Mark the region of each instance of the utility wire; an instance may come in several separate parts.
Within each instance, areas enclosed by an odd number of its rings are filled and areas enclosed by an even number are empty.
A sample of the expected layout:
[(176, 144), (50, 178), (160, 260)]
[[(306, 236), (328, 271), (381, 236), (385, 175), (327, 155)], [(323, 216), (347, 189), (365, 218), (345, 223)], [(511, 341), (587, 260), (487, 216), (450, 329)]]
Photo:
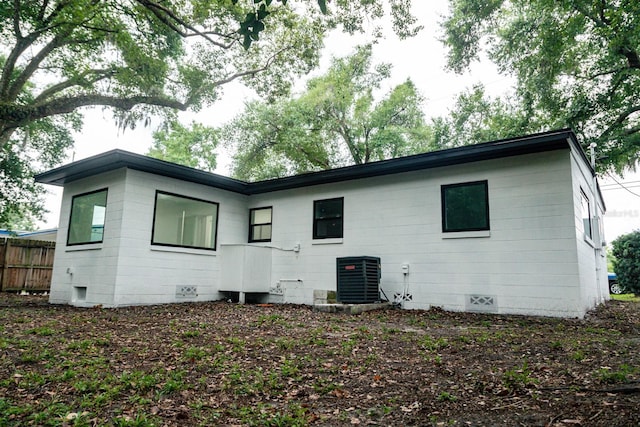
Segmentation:
[[(617, 187), (618, 185), (618, 183), (609, 183), (605, 184), (601, 184), (600, 186), (601, 188), (610, 187)], [(630, 184), (639, 184), (640, 182), (640, 180), (635, 180), (637, 181), (622, 181), (621, 184), (629, 185)]]
[(638, 194), (630, 190), (621, 183), (615, 179), (615, 178), (611, 173), (607, 173), (608, 176), (622, 188), (633, 195), (639, 198), (640, 198), (640, 194)]

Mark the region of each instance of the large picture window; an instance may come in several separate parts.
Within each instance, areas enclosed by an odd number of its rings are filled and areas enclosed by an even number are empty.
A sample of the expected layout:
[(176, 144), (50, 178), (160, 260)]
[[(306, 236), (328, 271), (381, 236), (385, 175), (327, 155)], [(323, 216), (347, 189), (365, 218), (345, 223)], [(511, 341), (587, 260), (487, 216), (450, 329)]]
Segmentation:
[(442, 216), (442, 228), (443, 232), (477, 231), (490, 229), (489, 216), (488, 187), (487, 180), (449, 185), (443, 185), (441, 188)]
[(313, 239), (342, 238), (343, 236), (343, 198), (335, 198), (333, 199), (318, 200), (314, 201), (314, 211), (313, 234)]
[(271, 241), (272, 225), (272, 207), (260, 208), (250, 209), (249, 241), (250, 242), (267, 242)]
[(161, 245), (216, 250), (218, 207), (218, 203), (180, 196), (168, 193), (157, 191), (156, 195), (152, 237), (152, 244)]
[(93, 192), (77, 195), (72, 198), (71, 212), (67, 240), (67, 245), (76, 245), (94, 243), (99, 243), (103, 241), (107, 199), (107, 189), (102, 189)]

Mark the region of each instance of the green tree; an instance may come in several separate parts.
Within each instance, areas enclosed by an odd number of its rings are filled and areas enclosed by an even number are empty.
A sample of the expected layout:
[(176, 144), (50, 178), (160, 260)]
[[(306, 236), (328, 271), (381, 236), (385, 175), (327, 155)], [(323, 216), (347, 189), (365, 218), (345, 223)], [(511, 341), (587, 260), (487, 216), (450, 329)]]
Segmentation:
[[(273, 2), (269, 0), (175, 0), (170, 2), (155, 0), (7, 0), (0, 3), (0, 174), (0, 225), (27, 211), (38, 217), (43, 207), (38, 195), (42, 190), (30, 180), (34, 170), (59, 163), (72, 142), (71, 131), (81, 129), (80, 109), (94, 105), (111, 109), (118, 124), (123, 127), (132, 126), (154, 114), (200, 108), (217, 100), (225, 84), (239, 79), (267, 98), (286, 93), (294, 78), (316, 67), (324, 33), (338, 27), (349, 33), (364, 30), (363, 16), (371, 16), (374, 22), (385, 14), (380, 2), (365, 0), (350, 2), (338, 1), (332, 10), (326, 10), (325, 1), (298, 0), (293, 6), (284, 0)], [(410, 1), (394, 0), (391, 11), (400, 36), (409, 35), (417, 29), (409, 13)]]
[(432, 125), (434, 145), (448, 148), (485, 142), (522, 135), (543, 130), (547, 124), (543, 117), (536, 116), (535, 111), (528, 109), (509, 99), (491, 98), (487, 96), (482, 85), (475, 85), (474, 87), (458, 95), (454, 106), (446, 116), (437, 117), (432, 119)]
[(640, 296), (640, 230), (617, 237), (612, 243), (612, 252), (614, 256), (613, 263), (618, 282), (622, 288), (635, 294)]
[(194, 122), (188, 127), (184, 126), (175, 120), (163, 129), (153, 133), (153, 143), (147, 154), (152, 157), (179, 164), (212, 172), (216, 167), (216, 158), (215, 149), (218, 143), (218, 138), (217, 131), (213, 128)]
[(233, 164), (233, 175), (242, 179), (254, 180), (278, 177), (397, 157), (427, 150), (431, 138), (429, 128), (425, 125), (421, 105), (422, 99), (410, 79), (396, 86), (379, 101), (375, 100), (375, 92), (390, 75), (390, 64), (371, 65), (371, 46), (362, 46), (352, 55), (345, 58), (334, 58), (329, 70), (323, 75), (310, 80), (301, 95), (271, 104), (256, 102), (248, 104), (244, 112), (227, 127), (225, 139), (237, 149)]
[(597, 143), (600, 156), (605, 157), (600, 164), (602, 170), (613, 169), (620, 171), (628, 166), (634, 168), (640, 158), (640, 59), (638, 54), (640, 45), (640, 2), (629, 1), (475, 0), (450, 0), (450, 14), (443, 22), (444, 35), (443, 42), (448, 48), (448, 67), (457, 72), (465, 71), (473, 60), (477, 60), (483, 47), (502, 73), (515, 76), (517, 80), (516, 97), (522, 111), (532, 111), (547, 118), (548, 127), (571, 127), (578, 133), (583, 144)]

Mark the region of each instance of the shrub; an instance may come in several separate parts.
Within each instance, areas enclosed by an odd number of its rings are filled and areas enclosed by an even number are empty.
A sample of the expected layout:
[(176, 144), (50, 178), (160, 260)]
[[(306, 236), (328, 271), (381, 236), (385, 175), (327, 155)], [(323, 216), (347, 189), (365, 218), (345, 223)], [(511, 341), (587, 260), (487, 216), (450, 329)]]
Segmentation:
[(612, 242), (614, 261), (614, 269), (616, 273), (619, 284), (626, 290), (635, 294), (640, 294), (640, 229), (636, 231), (620, 236)]

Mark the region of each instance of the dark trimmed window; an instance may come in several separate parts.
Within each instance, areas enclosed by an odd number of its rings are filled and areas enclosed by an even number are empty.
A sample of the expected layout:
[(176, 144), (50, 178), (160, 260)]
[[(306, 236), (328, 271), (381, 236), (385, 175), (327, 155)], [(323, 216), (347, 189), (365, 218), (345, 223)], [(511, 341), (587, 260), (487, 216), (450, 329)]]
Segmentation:
[(218, 203), (173, 194), (160, 191), (156, 191), (152, 238), (151, 243), (157, 245), (216, 250), (216, 245), (218, 210)]
[(313, 239), (343, 238), (343, 198), (335, 198), (333, 199), (318, 200), (314, 201)]
[(593, 238), (592, 224), (591, 217), (591, 212), (589, 199), (583, 189), (579, 192), (581, 193), (581, 213), (583, 225), (583, 229), (584, 233), (589, 239)]
[(481, 181), (447, 185), (441, 186), (442, 220), (442, 228), (443, 232), (477, 231), (490, 229), (489, 216), (488, 185), (488, 181)]
[(107, 189), (103, 189), (92, 192), (78, 195), (72, 197), (70, 220), (67, 239), (67, 245), (76, 245), (94, 243), (99, 243), (103, 241), (107, 199)]
[(271, 242), (272, 226), (272, 207), (263, 207), (259, 208), (250, 209), (249, 239), (249, 242)]

